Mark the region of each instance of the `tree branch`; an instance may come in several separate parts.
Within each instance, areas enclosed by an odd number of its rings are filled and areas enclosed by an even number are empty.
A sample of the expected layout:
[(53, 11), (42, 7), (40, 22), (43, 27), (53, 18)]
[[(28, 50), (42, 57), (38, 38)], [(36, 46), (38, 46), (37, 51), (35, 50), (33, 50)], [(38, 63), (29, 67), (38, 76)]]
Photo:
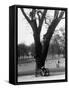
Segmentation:
[(47, 10), (44, 10), (44, 11), (40, 20), (39, 24), (39, 28), (41, 28), (44, 20), (45, 18), (45, 16), (47, 12)]
[(65, 17), (60, 18), (63, 19), (65, 19)]
[[(52, 36), (52, 35), (54, 32), (56, 27), (62, 18), (64, 13), (63, 11), (62, 11), (59, 16), (60, 17), (57, 17), (54, 19), (53, 20), (51, 23), (51, 25), (50, 25), (46, 34), (47, 35), (49, 35), (50, 40)], [(55, 15), (55, 14), (54, 13), (54, 15)], [(63, 19), (64, 19), (64, 18), (63, 17)]]
[[(49, 18), (45, 17), (45, 24), (47, 24), (49, 26), (51, 24), (52, 20), (48, 15)], [(47, 21), (48, 19), (48, 23)]]
[(64, 13), (64, 11), (61, 11), (59, 17), (57, 17), (61, 20)]
[(59, 10), (55, 10), (54, 15), (54, 19), (58, 18)]
[(45, 18), (45, 24), (47, 24), (49, 26), (50, 25), (46, 20)]
[(40, 23), (40, 18), (41, 18), (39, 14), (43, 15), (42, 14), (41, 10), (40, 12), (39, 10), (37, 13), (39, 21)]
[(24, 11), (24, 9), (22, 8), (20, 8), (22, 13), (29, 23), (31, 24), (31, 21)]

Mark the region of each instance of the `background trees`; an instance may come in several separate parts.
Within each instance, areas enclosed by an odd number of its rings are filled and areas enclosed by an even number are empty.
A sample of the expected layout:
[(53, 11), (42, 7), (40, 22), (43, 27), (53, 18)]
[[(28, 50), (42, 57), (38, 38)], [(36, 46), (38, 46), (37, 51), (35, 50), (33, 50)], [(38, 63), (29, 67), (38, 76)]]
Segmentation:
[(23, 56), (24, 58), (24, 55), (28, 55), (28, 47), (24, 44), (19, 44), (18, 47), (18, 57)]

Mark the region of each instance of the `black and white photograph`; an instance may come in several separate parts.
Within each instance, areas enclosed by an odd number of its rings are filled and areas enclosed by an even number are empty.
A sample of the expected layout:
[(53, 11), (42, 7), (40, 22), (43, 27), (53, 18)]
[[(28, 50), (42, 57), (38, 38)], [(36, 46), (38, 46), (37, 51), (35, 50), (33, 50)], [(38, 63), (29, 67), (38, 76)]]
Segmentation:
[(66, 9), (60, 8), (40, 8), (36, 7), (36, 8), (31, 7), (31, 8), (18, 7), (17, 10), (17, 18), (18, 22), (17, 27), (18, 28), (17, 33), (18, 31), (17, 36), (18, 39), (17, 44), (17, 51), (18, 55), (17, 66), (17, 82), (24, 82), (39, 81), (43, 81), (60, 80), (65, 80), (66, 78), (66, 63), (67, 61), (66, 56), (66, 31), (67, 33), (66, 26)]

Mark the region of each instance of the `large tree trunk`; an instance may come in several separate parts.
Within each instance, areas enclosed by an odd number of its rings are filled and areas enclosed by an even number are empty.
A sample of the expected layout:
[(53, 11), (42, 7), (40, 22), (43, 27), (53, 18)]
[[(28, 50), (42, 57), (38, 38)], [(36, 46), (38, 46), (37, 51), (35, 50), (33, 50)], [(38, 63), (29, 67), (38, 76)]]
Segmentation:
[(40, 40), (40, 34), (36, 32), (34, 34), (35, 48), (35, 53), (36, 65), (36, 69), (40, 69), (41, 67), (41, 62), (42, 50), (42, 46)]
[[(42, 67), (44, 67), (46, 58), (47, 56), (48, 50), (50, 39), (46, 40), (44, 43), (44, 50), (41, 49), (43, 49), (42, 46), (41, 42), (40, 41), (40, 34), (36, 33), (34, 33), (34, 37), (35, 45), (35, 53), (36, 67), (36, 71), (35, 75), (37, 76), (40, 75)], [(42, 53), (42, 51), (43, 51), (43, 52)]]

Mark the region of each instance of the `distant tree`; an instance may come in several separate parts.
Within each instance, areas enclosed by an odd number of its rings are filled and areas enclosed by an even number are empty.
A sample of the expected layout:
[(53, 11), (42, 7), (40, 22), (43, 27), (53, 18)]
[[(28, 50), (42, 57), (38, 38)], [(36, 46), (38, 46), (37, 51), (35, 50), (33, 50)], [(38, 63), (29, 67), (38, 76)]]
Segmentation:
[(64, 28), (60, 28), (60, 30), (62, 34), (60, 41), (61, 51), (64, 57), (65, 57), (65, 32)]
[(62, 28), (59, 28), (58, 32), (59, 31), (61, 32), (59, 33), (54, 34), (54, 35), (51, 40), (52, 44), (51, 42), (51, 47), (50, 50), (51, 48), (53, 52), (51, 53), (54, 54), (54, 53), (60, 55), (61, 53), (62, 55), (65, 50), (65, 34), (64, 30), (65, 32), (64, 28), (60, 27)]
[(19, 44), (18, 47), (18, 57), (26, 55), (28, 55), (28, 48), (27, 50), (28, 47), (24, 44)]
[(48, 54), (52, 55), (52, 60), (54, 57), (54, 55), (58, 54), (59, 56), (61, 52), (60, 47), (58, 40), (59, 39), (59, 35), (54, 35), (56, 36), (53, 36), (50, 42), (48, 53)]
[(30, 49), (31, 55), (35, 57), (35, 47), (34, 43), (30, 45)]

